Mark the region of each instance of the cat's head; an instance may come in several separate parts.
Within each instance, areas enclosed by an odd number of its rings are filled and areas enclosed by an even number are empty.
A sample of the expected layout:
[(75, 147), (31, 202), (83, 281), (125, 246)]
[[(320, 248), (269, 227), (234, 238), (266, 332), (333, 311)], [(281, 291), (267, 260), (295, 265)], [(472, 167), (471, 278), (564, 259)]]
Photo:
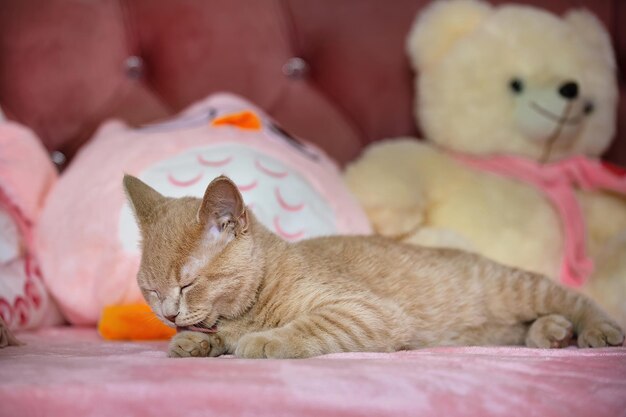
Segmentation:
[(141, 262), (137, 280), (143, 295), (153, 310), (164, 323), (172, 327), (215, 330), (214, 326), (220, 318), (233, 318), (239, 316), (251, 306), (260, 281), (261, 267), (255, 258), (254, 243), (250, 229), (252, 219), (235, 184), (225, 176), (218, 177), (209, 184), (202, 199), (190, 197), (176, 198), (165, 197), (137, 178), (126, 175), (123, 181), (128, 198), (136, 217), (141, 234)]

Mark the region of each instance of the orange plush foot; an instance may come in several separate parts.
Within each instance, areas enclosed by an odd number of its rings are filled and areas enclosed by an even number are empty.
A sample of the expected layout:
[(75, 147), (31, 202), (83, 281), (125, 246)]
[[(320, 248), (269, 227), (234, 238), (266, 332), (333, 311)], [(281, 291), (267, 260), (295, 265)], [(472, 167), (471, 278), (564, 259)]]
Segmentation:
[(108, 306), (104, 308), (98, 326), (98, 331), (103, 338), (110, 340), (152, 340), (169, 339), (176, 333), (175, 329), (168, 327), (159, 321), (147, 304), (141, 303), (137, 304), (118, 306)]

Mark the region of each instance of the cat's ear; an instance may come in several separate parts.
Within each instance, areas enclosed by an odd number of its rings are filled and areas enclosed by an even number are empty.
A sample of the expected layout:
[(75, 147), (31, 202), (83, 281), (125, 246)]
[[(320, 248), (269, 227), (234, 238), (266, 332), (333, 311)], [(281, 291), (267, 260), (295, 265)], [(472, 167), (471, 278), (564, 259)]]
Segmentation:
[(155, 190), (137, 178), (133, 176), (125, 174), (123, 181), (124, 188), (130, 204), (134, 212), (140, 227), (143, 229), (151, 222), (154, 208), (164, 201), (166, 198)]
[(212, 227), (220, 233), (228, 227), (233, 227), (233, 231), (235, 235), (247, 231), (249, 224), (249, 219), (243, 199), (236, 185), (227, 176), (219, 176), (208, 185), (203, 198), (202, 203), (197, 215), (198, 221), (210, 230)]

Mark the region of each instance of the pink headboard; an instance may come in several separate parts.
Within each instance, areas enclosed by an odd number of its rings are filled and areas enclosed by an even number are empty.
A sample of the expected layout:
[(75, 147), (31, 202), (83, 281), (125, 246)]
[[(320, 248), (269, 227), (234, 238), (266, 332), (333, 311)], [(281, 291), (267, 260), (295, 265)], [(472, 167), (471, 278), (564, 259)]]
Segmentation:
[[(351, 159), (369, 142), (388, 137), (417, 134), (412, 114), (413, 77), (404, 52), (404, 40), (416, 12), (429, 2), (422, 0), (0, 0), (0, 104), (9, 118), (17, 120), (33, 128), (49, 150), (59, 150), (70, 156), (88, 139), (100, 122), (111, 117), (120, 117), (134, 124), (140, 124), (170, 115), (214, 91), (230, 91), (246, 97), (266, 110), (292, 132), (315, 142), (341, 162)], [(619, 0), (520, 1), (560, 12), (573, 7), (584, 6), (595, 12), (611, 31), (621, 67), (626, 63), (626, 3)], [(619, 142), (609, 153), (609, 159), (626, 165), (626, 100), (621, 99)]]

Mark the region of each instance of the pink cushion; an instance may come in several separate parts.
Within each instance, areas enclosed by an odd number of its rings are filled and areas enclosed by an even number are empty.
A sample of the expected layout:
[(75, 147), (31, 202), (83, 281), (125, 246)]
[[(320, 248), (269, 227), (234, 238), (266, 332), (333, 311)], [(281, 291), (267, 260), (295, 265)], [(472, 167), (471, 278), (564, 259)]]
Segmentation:
[[(37, 235), (38, 250), (45, 280), (67, 318), (75, 324), (95, 324), (105, 305), (136, 302), (142, 300), (136, 281), (139, 258), (138, 243), (139, 235), (131, 210), (125, 202), (121, 181), (124, 172), (136, 175), (165, 195), (179, 197), (187, 195), (202, 196), (208, 183), (219, 174), (226, 174), (238, 184), (247, 204), (266, 226), (287, 240), (295, 240), (329, 234), (370, 233), (370, 226), (363, 211), (344, 186), (337, 166), (319, 149), (293, 138), (255, 106), (235, 96), (223, 94), (212, 96), (191, 107), (176, 118), (140, 129), (132, 129), (120, 122), (110, 122), (104, 125), (90, 143), (83, 147), (69, 168), (64, 172), (45, 205)], [(213, 121), (242, 112), (257, 116), (261, 123), (260, 130), (251, 130), (227, 124), (213, 125)]]
[(101, 341), (94, 330), (71, 328), (49, 330), (17, 335), (27, 343), (26, 347), (0, 350), (0, 417), (48, 416), (254, 416), (258, 417), (293, 416), (477, 416), (606, 417), (623, 416), (626, 408), (626, 348), (545, 350), (507, 347), (466, 347), (429, 349), (391, 353), (360, 353), (338, 354), (303, 360), (246, 360), (229, 357), (172, 359), (165, 356), (166, 343), (118, 343)]
[[(122, 1), (84, 0), (3, 0), (0, 21), (0, 102), (10, 117), (33, 127), (49, 149), (59, 149), (72, 155), (105, 119), (118, 116), (132, 123), (140, 123), (176, 113), (191, 103), (215, 91), (231, 91), (251, 99), (296, 134), (311, 140), (341, 163), (353, 158), (367, 142), (385, 138), (416, 134), (416, 128), (412, 110), (414, 93), (411, 72), (404, 51), (405, 38), (416, 13), (430, 2), (422, 0), (317, 0), (313, 1), (225, 0), (128, 0)], [(515, 0), (559, 13), (573, 7), (586, 7), (598, 15), (610, 31), (621, 65), (626, 57), (626, 10), (620, 0)], [(608, 158), (626, 165), (626, 129), (622, 121), (618, 141)], [(309, 70), (299, 72), (293, 57), (303, 57)], [(626, 120), (626, 104), (622, 103), (621, 120)], [(511, 0), (491, 0), (497, 4)]]
[(34, 233), (45, 198), (58, 177), (56, 171), (39, 141), (30, 130), (14, 123), (0, 123), (0, 314), (11, 329), (33, 328), (41, 325), (59, 323), (60, 317), (54, 303), (49, 297), (41, 278), (33, 238)]

